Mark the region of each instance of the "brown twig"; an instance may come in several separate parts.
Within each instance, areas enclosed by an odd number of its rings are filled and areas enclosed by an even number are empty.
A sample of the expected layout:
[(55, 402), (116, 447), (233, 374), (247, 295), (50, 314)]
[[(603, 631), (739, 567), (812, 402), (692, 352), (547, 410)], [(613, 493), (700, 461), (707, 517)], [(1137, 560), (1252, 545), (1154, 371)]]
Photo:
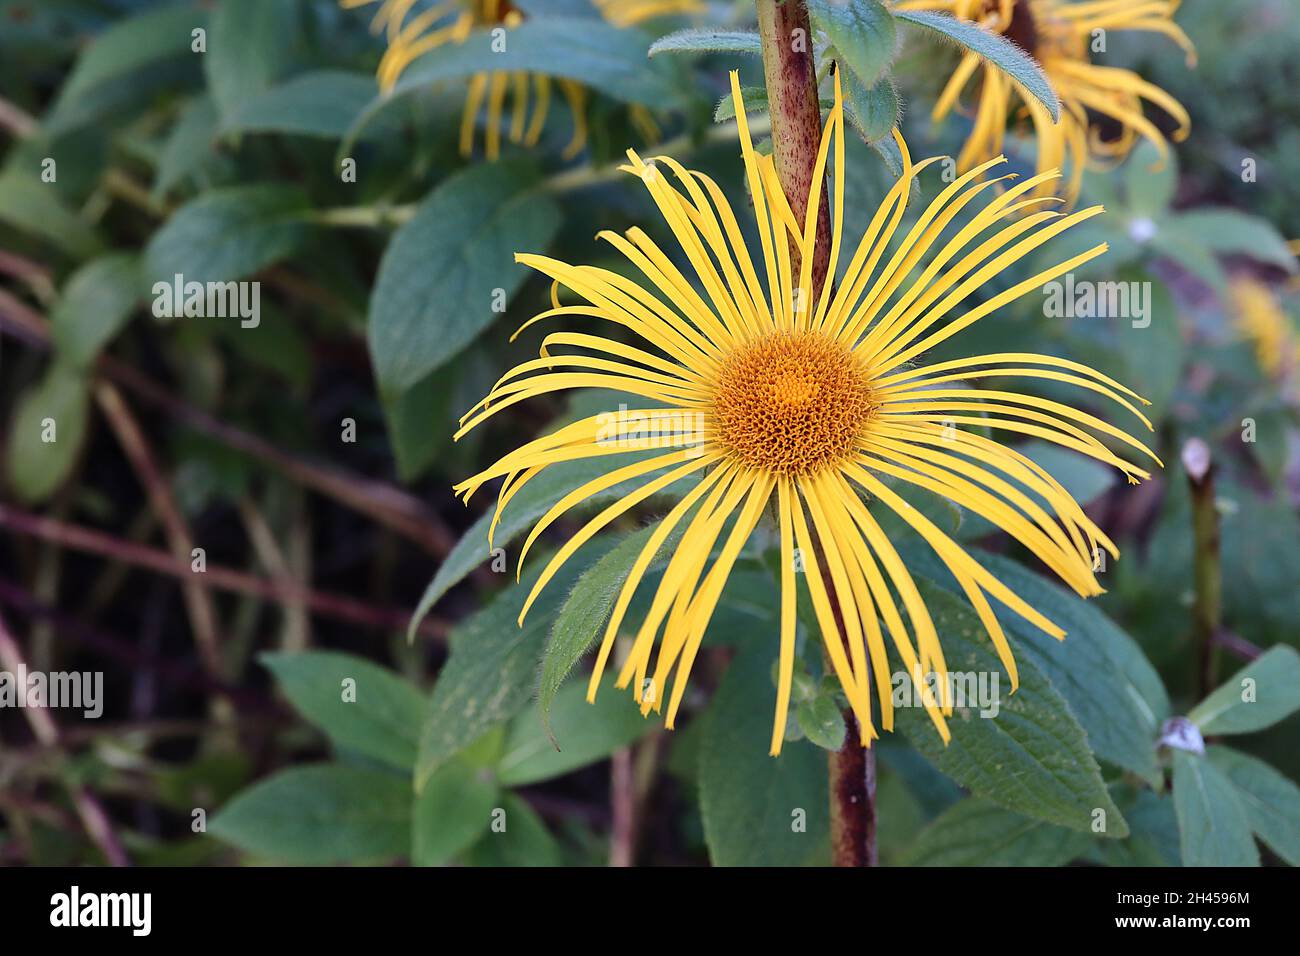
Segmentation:
[[(112, 384), (102, 381), (95, 386), (96, 399), (147, 493), (153, 510), (160, 519), (172, 553), (179, 562), (189, 561), (194, 547), (194, 539), (173, 497), (169, 483), (162, 475), (142, 430), (118, 391)], [(222, 668), (215, 606), (200, 576), (182, 579), (182, 589), (192, 632), (205, 668), (213, 675), (220, 674)]]
[[(284, 452), (265, 440), (223, 422), (185, 402), (128, 365), (103, 355), (95, 366), (101, 376), (169, 414), (173, 418), (277, 470), (298, 483), (388, 526), (434, 556), (446, 556), (456, 540), (440, 519), (415, 496), (382, 481), (365, 478)], [(38, 349), (50, 349), (50, 335), (46, 319), (5, 290), (0, 288), (0, 329)]]
[[(53, 542), (73, 549), (106, 557), (181, 579), (203, 573), (208, 587), (250, 595), (280, 604), (303, 604), (314, 613), (363, 626), (386, 630), (401, 630), (411, 619), (411, 612), (372, 605), (349, 598), (303, 588), (292, 582), (263, 579), (237, 570), (209, 565), (204, 572), (193, 572), (190, 562), (179, 562), (166, 552), (128, 541), (91, 529), (49, 519), (0, 504), (0, 527)], [(449, 625), (441, 619), (426, 617), (419, 627), (421, 633), (442, 638), (449, 632)]]
[[(74, 806), (89, 837), (101, 851), (110, 865), (117, 867), (130, 866), (130, 860), (117, 836), (101, 803), (86, 787), (69, 782), (68, 789)], [(44, 705), (29, 705), (23, 708), (24, 715), (39, 743), (45, 748), (56, 748), (60, 742), (59, 728)], [(0, 615), (0, 661), (8, 671), (17, 672), (25, 668), (25, 661), (20, 648)]]

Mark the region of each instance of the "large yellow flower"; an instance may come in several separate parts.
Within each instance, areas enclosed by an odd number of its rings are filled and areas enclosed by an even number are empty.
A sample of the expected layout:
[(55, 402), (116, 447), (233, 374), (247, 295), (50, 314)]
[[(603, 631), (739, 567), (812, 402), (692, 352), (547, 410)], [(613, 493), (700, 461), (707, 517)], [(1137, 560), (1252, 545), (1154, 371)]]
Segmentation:
[[(795, 653), (796, 547), (799, 551), (827, 655), (860, 723), (864, 745), (877, 735), (871, 712), (873, 672), (884, 730), (893, 728), (885, 633), (910, 673), (946, 675), (943, 648), (917, 587), (863, 495), (908, 523), (951, 569), (986, 628), (1015, 687), (1016, 661), (988, 599), (990, 595), (1058, 639), (1064, 632), (1012, 592), (894, 490), (898, 482), (947, 497), (1004, 528), (1081, 596), (1101, 593), (1092, 569), (1098, 545), (1118, 556), (1114, 546), (1058, 481), (1027, 456), (981, 433), (983, 429), (1045, 439), (1116, 467), (1135, 483), (1149, 473), (1107, 448), (1098, 435), (1155, 457), (1127, 433), (1077, 408), (1015, 391), (971, 388), (966, 381), (1019, 376), (1070, 384), (1118, 403), (1147, 424), (1127, 388), (1076, 361), (1017, 351), (918, 365), (924, 353), (992, 312), (1106, 251), (1103, 243), (959, 312), (967, 297), (1060, 232), (1103, 211), (1098, 206), (1068, 215), (1047, 207), (1061, 200), (1028, 196), (1055, 171), (1019, 182), (979, 177), (1004, 159), (984, 163), (945, 188), (894, 243), (917, 173), (934, 159), (913, 166), (903, 139), (895, 134), (905, 167), (849, 258), (837, 288), (813, 289), (812, 252), (824, 178), (833, 159), (831, 276), (844, 256), (844, 117), (839, 87), (820, 145), (805, 222), (796, 222), (771, 160), (753, 149), (736, 73), (731, 86), (761, 252), (750, 253), (736, 214), (715, 182), (666, 156), (645, 160), (629, 149), (627, 171), (640, 177), (675, 236), (694, 279), (640, 229), (600, 233), (645, 279), (526, 253), (515, 259), (553, 278), (553, 307), (528, 321), (585, 314), (634, 333), (638, 345), (587, 333), (554, 331), (542, 342), (541, 357), (516, 366), (462, 419), (458, 437), (529, 397), (571, 388), (608, 388), (644, 397), (664, 407), (583, 419), (518, 448), (455, 488), (466, 497), (500, 477), (497, 517), (524, 485), (553, 463), (621, 454), (659, 440), (673, 449), (615, 467), (557, 501), (527, 536), (520, 562), (547, 527), (585, 499), (624, 482), (645, 482), (589, 520), (548, 562), (526, 600), (520, 620), (562, 564), (609, 522), (676, 482), (695, 480), (653, 531), (618, 596), (590, 681), (593, 696), (633, 596), (656, 554), (675, 531), (681, 533), (616, 683), (633, 686), (644, 711), (661, 708), (668, 677), (674, 676), (665, 722), (671, 727), (698, 649), (733, 565), (770, 502), (775, 502), (781, 554), (780, 655), (772, 753), (780, 750), (790, 696)], [(950, 700), (928, 709), (945, 740)], [(580, 304), (561, 305), (560, 286), (579, 296)]]
[[(1095, 43), (1104, 41), (1110, 31), (1150, 31), (1170, 37), (1185, 50), (1189, 65), (1195, 65), (1195, 51), (1188, 37), (1172, 20), (1181, 0), (1087, 0), (1075, 3), (1064, 0), (902, 0), (897, 9), (944, 11), (1008, 37), (1036, 58), (1061, 102), (1061, 121), (1055, 125), (1043, 105), (999, 69), (966, 52), (932, 110), (936, 122), (949, 115), (979, 69), (981, 77), (972, 130), (959, 157), (958, 167), (962, 172), (1000, 153), (1007, 124), (1018, 99), (1032, 122), (1038, 144), (1038, 171), (1068, 167), (1065, 193), (1074, 201), (1088, 157), (1114, 160), (1126, 157), (1140, 136), (1150, 139), (1164, 156), (1168, 149), (1164, 135), (1144, 114), (1144, 102), (1152, 103), (1170, 115), (1178, 125), (1173, 137), (1179, 142), (1188, 134), (1190, 119), (1181, 104), (1166, 92), (1129, 70), (1096, 65), (1089, 59)], [(1090, 126), (1089, 113), (1110, 120), (1117, 134), (1106, 139)]]
[[(574, 120), (574, 135), (564, 151), (566, 159), (577, 155), (587, 142), (586, 87), (572, 80), (519, 71), (486, 71), (472, 76), (462, 114), (459, 147), (463, 156), (472, 153), (476, 122), (486, 103), (485, 154), (490, 161), (499, 156), (502, 124), (508, 95), (511, 100), (511, 117), (507, 135), (510, 142), (533, 146), (540, 138), (549, 110), (553, 81), (568, 103)], [(525, 16), (508, 0), (440, 0), (422, 8), (419, 0), (339, 0), (344, 9), (380, 4), (371, 25), (375, 32), (385, 31), (388, 47), (377, 71), (381, 89), (390, 91), (405, 70), (415, 59), (447, 43), (463, 43), (476, 27), (500, 25), (511, 28), (522, 22)], [(595, 5), (609, 22), (618, 27), (632, 26), (658, 16), (698, 11), (700, 0), (595, 0)], [(642, 130), (653, 130), (653, 119), (643, 107), (633, 107), (633, 120)]]

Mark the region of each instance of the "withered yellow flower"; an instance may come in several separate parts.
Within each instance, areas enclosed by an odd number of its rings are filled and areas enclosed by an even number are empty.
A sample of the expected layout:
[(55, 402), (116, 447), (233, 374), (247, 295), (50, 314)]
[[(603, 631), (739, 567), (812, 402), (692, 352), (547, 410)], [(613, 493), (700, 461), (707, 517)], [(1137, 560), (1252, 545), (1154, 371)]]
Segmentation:
[[(1190, 118), (1181, 104), (1165, 91), (1130, 70), (1098, 65), (1090, 59), (1094, 42), (1103, 42), (1110, 31), (1149, 31), (1171, 38), (1185, 51), (1189, 66), (1195, 64), (1195, 50), (1189, 38), (1172, 20), (1181, 0), (924, 0), (902, 0), (897, 9), (939, 11), (977, 23), (1014, 41), (1037, 60), (1061, 103), (1060, 122), (1054, 124), (1047, 109), (1006, 74), (969, 51), (963, 57), (931, 111), (936, 122), (951, 114), (978, 71), (980, 77), (972, 129), (957, 161), (962, 172), (1000, 153), (1009, 119), (1028, 113), (1038, 146), (1038, 171), (1069, 169), (1064, 193), (1072, 203), (1076, 197), (1088, 159), (1117, 160), (1126, 157), (1141, 136), (1153, 141), (1163, 157), (1168, 148), (1164, 134), (1144, 115), (1145, 102), (1163, 109), (1178, 124), (1172, 138), (1180, 142), (1189, 132)], [(1115, 135), (1104, 138), (1090, 121), (1090, 114), (1111, 121)]]
[[(576, 156), (585, 146), (588, 133), (586, 117), (587, 89), (577, 81), (521, 71), (485, 71), (471, 76), (462, 114), (459, 143), (460, 153), (467, 156), (473, 151), (475, 127), (479, 116), (486, 105), (485, 154), (489, 160), (498, 159), (507, 98), (510, 102), (510, 121), (506, 134), (510, 142), (532, 147), (539, 140), (549, 112), (553, 84), (567, 101), (574, 121), (574, 133), (563, 154), (566, 159)], [(387, 49), (376, 74), (382, 90), (391, 90), (407, 67), (421, 56), (448, 43), (463, 43), (475, 28), (494, 26), (514, 27), (523, 22), (524, 14), (508, 0), (441, 0), (421, 9), (419, 0), (339, 0), (344, 9), (379, 5), (371, 25), (375, 33), (386, 32)], [(610, 23), (619, 27), (633, 26), (654, 17), (698, 11), (700, 0), (595, 0), (595, 5)], [(636, 106), (631, 113), (636, 126), (654, 138), (654, 120), (644, 107)]]
[[(863, 745), (878, 735), (872, 715), (873, 679), (884, 730), (893, 726), (886, 634), (909, 672), (946, 676), (943, 649), (920, 592), (872, 508), (891, 509), (929, 544), (952, 572), (983, 623), (1015, 687), (1017, 663), (988, 598), (992, 597), (1058, 639), (1064, 632), (1004, 585), (895, 491), (898, 482), (944, 496), (1004, 528), (1081, 596), (1101, 593), (1092, 565), (1099, 546), (1118, 556), (1114, 545), (1056, 479), (1027, 456), (981, 431), (1038, 437), (1114, 466), (1135, 483), (1149, 473), (1110, 449), (1098, 435), (1153, 458), (1148, 448), (1119, 428), (1070, 405), (1010, 390), (972, 388), (974, 379), (1022, 377), (1068, 384), (1118, 403), (1149, 427), (1132, 391), (1080, 363), (1048, 355), (1006, 351), (921, 365), (925, 353), (1003, 306), (1106, 251), (1102, 243), (962, 310), (967, 298), (1059, 233), (1102, 212), (1100, 206), (1068, 214), (1049, 208), (1061, 200), (1031, 195), (1054, 171), (1011, 184), (1012, 177), (980, 179), (1003, 158), (983, 163), (941, 190), (904, 236), (898, 233), (918, 172), (938, 159), (913, 165), (905, 142), (895, 134), (905, 167), (850, 256), (844, 240), (845, 126), (839, 86), (822, 137), (804, 222), (796, 222), (771, 160), (753, 148), (736, 73), (731, 82), (759, 249), (749, 249), (737, 215), (715, 181), (667, 156), (644, 160), (629, 149), (627, 171), (640, 177), (681, 247), (672, 257), (639, 228), (598, 234), (644, 276), (636, 281), (609, 269), (518, 253), (516, 259), (553, 279), (552, 306), (525, 324), (579, 314), (612, 322), (640, 341), (558, 330), (544, 337), (540, 357), (514, 367), (461, 421), (458, 438), (518, 402), (568, 388), (610, 388), (663, 404), (617, 417), (591, 416), (527, 443), (455, 488), (465, 498), (501, 477), (496, 518), (526, 484), (553, 463), (625, 454), (653, 420), (667, 421), (670, 451), (615, 466), (562, 498), (536, 523), (522, 548), (520, 564), (544, 531), (575, 505), (625, 482), (645, 481), (584, 524), (547, 563), (525, 601), (520, 621), (563, 563), (610, 522), (677, 482), (694, 481), (653, 530), (618, 595), (591, 677), (589, 695), (594, 694), (634, 595), (656, 555), (675, 530), (681, 533), (616, 681), (633, 687), (644, 712), (661, 709), (671, 676), (665, 723), (672, 727), (697, 652), (734, 564), (770, 503), (775, 502), (781, 557), (780, 647), (772, 753), (780, 751), (791, 692), (796, 636), (797, 548), (827, 655), (858, 720)], [(832, 178), (830, 272), (839, 282), (815, 292), (811, 264), (823, 183)], [(945, 740), (952, 702), (926, 701), (930, 717)], [(561, 304), (561, 286), (580, 298), (579, 304)]]

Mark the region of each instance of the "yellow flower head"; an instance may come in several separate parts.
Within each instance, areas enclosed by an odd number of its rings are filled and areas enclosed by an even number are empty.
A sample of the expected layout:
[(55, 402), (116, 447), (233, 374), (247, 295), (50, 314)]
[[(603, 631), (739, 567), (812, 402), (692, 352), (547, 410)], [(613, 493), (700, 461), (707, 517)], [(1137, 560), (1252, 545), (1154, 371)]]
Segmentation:
[[(521, 562), (543, 531), (575, 505), (625, 482), (641, 484), (587, 522), (549, 561), (527, 597), (520, 620), (560, 567), (592, 536), (638, 504), (682, 481), (688, 489), (654, 529), (621, 589), (601, 645), (588, 692), (593, 696), (630, 603), (657, 552), (675, 531), (681, 533), (616, 682), (633, 686), (644, 711), (661, 709), (670, 676), (666, 723), (671, 728), (698, 649), (732, 568), (765, 510), (774, 502), (781, 550), (780, 653), (772, 753), (782, 746), (795, 657), (796, 547), (799, 553), (827, 655), (861, 725), (864, 745), (877, 735), (870, 707), (874, 680), (884, 730), (893, 724), (886, 636), (910, 672), (946, 674), (942, 646), (917, 586), (863, 495), (902, 518), (949, 567), (984, 624), (1015, 687), (1017, 665), (988, 599), (990, 595), (1058, 639), (1064, 632), (1011, 591), (897, 493), (899, 483), (943, 495), (1000, 526), (1082, 596), (1102, 592), (1092, 570), (1098, 547), (1118, 551), (1058, 481), (1028, 457), (982, 431), (1042, 438), (1114, 466), (1135, 482), (1149, 473), (1110, 449), (1098, 435), (1154, 458), (1149, 449), (1123, 431), (1075, 407), (1010, 390), (971, 388), (972, 379), (1024, 377), (1070, 384), (1118, 403), (1149, 426), (1130, 390), (1082, 364), (1053, 356), (1011, 351), (919, 365), (925, 352), (1003, 306), (1106, 251), (1100, 244), (962, 311), (966, 298), (1058, 233), (1101, 212), (1100, 206), (1068, 214), (1049, 208), (1061, 200), (1030, 196), (1054, 171), (1011, 185), (1012, 176), (980, 181), (1002, 158), (982, 164), (943, 189), (904, 235), (897, 235), (918, 172), (936, 159), (915, 165), (896, 133), (905, 168), (851, 254), (843, 244), (845, 128), (838, 79), (802, 222), (796, 221), (770, 158), (754, 151), (736, 73), (730, 80), (760, 248), (748, 248), (737, 215), (714, 180), (665, 156), (644, 160), (631, 150), (626, 171), (640, 177), (681, 247), (672, 257), (640, 229), (600, 233), (644, 278), (524, 253), (515, 259), (553, 278), (552, 307), (524, 325), (559, 316), (588, 315), (623, 327), (638, 342), (562, 330), (545, 336), (539, 358), (514, 367), (461, 421), (458, 438), (519, 401), (566, 388), (606, 388), (644, 397), (661, 407), (579, 420), (517, 449), (455, 488), (467, 499), (487, 482), (503, 477), (496, 514), (540, 471), (558, 462), (622, 455), (655, 444), (673, 449), (617, 465), (562, 498), (536, 523), (522, 548)], [(823, 184), (833, 161), (829, 275), (841, 275), (838, 286), (815, 289), (811, 266)], [(946, 740), (951, 701), (930, 705), (930, 717)], [(579, 304), (560, 304), (561, 286), (578, 296)], [(665, 423), (657, 443), (646, 439), (656, 421)]]
[[(1172, 19), (1181, 0), (967, 0), (905, 0), (897, 5), (902, 10), (938, 10), (975, 22), (1016, 42), (1038, 61), (1061, 103), (1060, 123), (1054, 124), (1046, 108), (998, 68), (984, 63), (974, 53), (966, 53), (931, 111), (936, 122), (950, 114), (978, 70), (981, 75), (972, 130), (959, 157), (958, 167), (962, 172), (1002, 152), (1004, 133), (1017, 99), (1032, 122), (1038, 143), (1038, 171), (1069, 167), (1064, 193), (1074, 202), (1088, 157), (1117, 160), (1127, 155), (1141, 136), (1152, 141), (1164, 157), (1168, 144), (1159, 129), (1145, 116), (1144, 103), (1155, 104), (1178, 123), (1173, 139), (1180, 142), (1189, 132), (1190, 118), (1180, 103), (1162, 89), (1126, 69), (1096, 65), (1090, 59), (1095, 44), (1114, 31), (1146, 31), (1164, 34), (1185, 50), (1189, 65), (1195, 64), (1195, 52), (1190, 40)], [(1106, 139), (1090, 124), (1089, 113), (1110, 121), (1118, 135)]]
[(1236, 325), (1241, 333), (1254, 347), (1259, 366), (1271, 378), (1285, 377), (1290, 371), (1300, 365), (1300, 342), (1290, 320), (1268, 286), (1254, 279), (1243, 276), (1234, 280), (1231, 289), (1233, 301), (1237, 312)]
[[(406, 68), (417, 58), (447, 43), (463, 43), (475, 28), (494, 26), (516, 27), (525, 17), (509, 0), (442, 0), (423, 7), (420, 0), (339, 0), (344, 9), (379, 5), (372, 22), (373, 32), (385, 32), (388, 46), (377, 73), (381, 89), (387, 92), (393, 88)], [(485, 154), (490, 161), (499, 157), (502, 121), (508, 96), (511, 101), (511, 117), (507, 135), (511, 142), (533, 147), (540, 138), (549, 109), (553, 80), (548, 75), (520, 71), (486, 71), (472, 76), (462, 115), (459, 146), (463, 156), (472, 153), (476, 121), (486, 103)], [(595, 0), (596, 6), (608, 21), (618, 27), (633, 26), (653, 17), (697, 11), (700, 0)], [(561, 78), (554, 81), (569, 105), (574, 119), (574, 135), (564, 151), (565, 158), (575, 157), (587, 143), (586, 88), (575, 81)], [(636, 109), (633, 118), (640, 128), (653, 128), (653, 120), (644, 108)]]

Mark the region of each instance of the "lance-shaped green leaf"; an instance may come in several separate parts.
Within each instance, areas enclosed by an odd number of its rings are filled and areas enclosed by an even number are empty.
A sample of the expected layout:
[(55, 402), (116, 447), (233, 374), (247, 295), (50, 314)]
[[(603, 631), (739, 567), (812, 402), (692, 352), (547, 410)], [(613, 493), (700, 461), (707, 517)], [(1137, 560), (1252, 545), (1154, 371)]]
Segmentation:
[(87, 433), (89, 406), (88, 386), (82, 374), (69, 366), (57, 362), (49, 367), (41, 381), (23, 394), (17, 404), (10, 423), (5, 452), (6, 482), (18, 500), (27, 503), (37, 503), (48, 499), (71, 475)]
[(728, 670), (704, 718), (700, 743), (700, 797), (705, 837), (713, 864), (720, 866), (785, 866), (824, 864), (828, 856), (829, 812), (825, 753), (805, 741), (786, 742), (778, 758), (769, 756), (771, 718), (776, 692), (770, 678), (771, 649), (764, 647), (740, 654)]
[(46, 120), (47, 131), (62, 133), (99, 117), (101, 106), (133, 78), (148, 77), (155, 83), (167, 77), (163, 66), (189, 58), (197, 71), (199, 55), (192, 52), (193, 32), (207, 25), (209, 13), (192, 3), (163, 5), (120, 19), (97, 36), (82, 52)]
[(1266, 220), (1228, 208), (1202, 208), (1178, 214), (1171, 219), (1170, 228), (1205, 244), (1211, 251), (1223, 255), (1242, 255), (1276, 266), (1290, 272), (1296, 271), (1297, 265), (1296, 257), (1281, 234)]
[(412, 862), (418, 866), (437, 866), (445, 863), (471, 846), (491, 826), (493, 813), (501, 798), (500, 787), (490, 770), (478, 766), (472, 761), (462, 757), (449, 760), (430, 776), (414, 802), (412, 836)]
[(957, 803), (932, 822), (920, 835), (904, 856), (902, 864), (914, 866), (1026, 866), (1042, 867), (1061, 866), (1084, 854), (1091, 840), (1084, 834), (1022, 816), (977, 798), (968, 798)]
[[(966, 700), (947, 722), (953, 739), (945, 746), (918, 698), (921, 690), (909, 676), (906, 696), (896, 686), (895, 707), (896, 725), (938, 768), (975, 795), (1020, 814), (1082, 832), (1095, 832), (1100, 820), (1106, 837), (1121, 838), (1128, 834), (1127, 825), (1107, 791), (1084, 732), (1060, 693), (1027, 655), (1017, 657), (1020, 688), (1012, 695), (996, 654), (976, 614), (965, 603), (926, 579), (916, 580), (937, 629), (950, 673), (961, 675)], [(980, 700), (969, 699), (972, 685)]]
[(808, 7), (813, 26), (824, 33), (834, 47), (840, 61), (850, 69), (860, 83), (868, 87), (874, 85), (891, 62), (895, 52), (897, 38), (894, 18), (880, 0), (808, 0)]
[(563, 858), (560, 846), (547, 829), (544, 822), (525, 800), (507, 792), (502, 794), (500, 806), (504, 828), (491, 828), (461, 858), (466, 865), (478, 867), (552, 867), (562, 865)]
[[(585, 483), (616, 468), (636, 462), (637, 458), (662, 453), (662, 448), (646, 451), (631, 451), (625, 455), (603, 456), (548, 466), (520, 490), (504, 510), (491, 543), (493, 548), (504, 548), (530, 527), (565, 495)], [(457, 543), (437, 571), (421, 597), (407, 635), (413, 638), (419, 622), (442, 596), (489, 556), (488, 530), (491, 525), (493, 511), (489, 511), (476, 520)], [(635, 479), (590, 496), (573, 513), (579, 514), (618, 499), (645, 482)], [(688, 485), (685, 480), (665, 490), (669, 494), (680, 494)]]
[(90, 365), (127, 322), (140, 296), (139, 258), (131, 253), (113, 253), (92, 260), (77, 270), (65, 284), (59, 301), (51, 313), (52, 334), (59, 357), (80, 369)]
[(410, 845), (412, 803), (409, 780), (401, 775), (338, 764), (323, 764), (287, 769), (234, 796), (209, 823), (210, 833), (266, 861), (310, 865), (380, 862), (407, 855)]
[(329, 651), (264, 654), (259, 660), (273, 673), (281, 690), (302, 716), (321, 728), (336, 746), (409, 770), (414, 765), (420, 728), (427, 706), (423, 693), (390, 671), (358, 656)]
[(649, 731), (658, 719), (653, 713), (644, 718), (629, 690), (618, 690), (607, 679), (592, 704), (587, 702), (585, 682), (567, 685), (553, 698), (548, 719), (550, 734), (544, 724), (541, 703), (537, 702), (512, 720), (496, 773), (504, 786), (517, 787), (553, 778), (605, 758), (614, 751), (631, 743)]
[[(601, 635), (618, 595), (635, 561), (655, 531), (655, 526), (649, 526), (629, 535), (582, 575), (555, 618), (542, 665), (539, 698), (543, 719), (547, 719), (561, 685), (576, 663)], [(686, 525), (683, 521), (670, 535), (658, 552), (648, 572), (662, 564), (671, 553)]]
[(369, 309), (368, 339), (381, 393), (394, 396), (411, 388), (460, 351), (496, 317), (501, 294), (510, 297), (529, 273), (514, 261), (516, 251), (544, 252), (562, 219), (555, 203), (547, 194), (530, 189), (536, 182), (535, 170), (525, 164), (503, 163), (474, 166), (443, 181), (421, 204), (414, 217), (397, 231), (383, 255)]
[[(1155, 785), (1159, 780), (1154, 744), (1160, 723), (1171, 713), (1163, 682), (1138, 645), (1097, 607), (1009, 559), (976, 550), (971, 555), (1005, 585), (1067, 632), (1063, 642), (1043, 633), (1015, 613), (995, 604), (999, 619), (1013, 639), (1018, 661), (1027, 658), (1048, 677), (1056, 691), (1064, 698), (1087, 735), (1090, 750), (1101, 759), (1138, 774)], [(958, 587), (939, 560), (927, 549), (907, 549), (908, 565), (955, 593)]]
[(537, 670), (552, 618), (576, 575), (606, 552), (610, 543), (597, 539), (579, 551), (543, 589), (521, 627), (517, 621), (523, 603), (550, 556), (543, 553), (531, 555), (528, 571), (519, 583), (512, 582), (480, 610), (456, 626), (450, 638), (450, 655), (436, 682), (423, 723), (415, 774), (417, 792), (442, 764), (527, 707), (534, 698)]
[(1235, 786), (1215, 765), (1203, 757), (1176, 749), (1173, 753), (1173, 793), (1180, 834), (1181, 853), (1184, 866), (1195, 867), (1258, 866), (1259, 858), (1246, 813), (1238, 797)]
[(209, 89), (223, 117), (232, 115), (247, 101), (272, 85), (290, 66), (289, 52), (294, 48), (296, 28), (300, 18), (294, 4), (271, 0), (224, 0), (213, 11), (203, 63)]
[(712, 52), (749, 54), (757, 56), (761, 55), (761, 41), (758, 33), (745, 31), (730, 31), (703, 29), (686, 29), (669, 34), (658, 39), (649, 48), (648, 55), (653, 57), (663, 53), (701, 53)]
[(926, 11), (895, 11), (894, 16), (954, 42), (1005, 72), (1042, 103), (1055, 122), (1059, 120), (1060, 108), (1059, 100), (1047, 78), (1034, 58), (1009, 40), (968, 21)]
[(845, 114), (851, 124), (865, 142), (875, 145), (887, 138), (901, 118), (901, 103), (897, 90), (891, 77), (885, 75), (868, 88), (851, 77), (844, 87)]
[[(368, 74), (331, 70), (322, 70), (302, 74), (248, 97), (223, 120), (222, 132), (272, 132), (328, 138), (343, 138), (359, 115), (369, 106), (374, 97), (375, 79)], [(362, 134), (366, 138), (380, 135), (388, 124), (376, 123)]]
[(309, 237), (307, 197), (296, 187), (269, 183), (227, 188), (209, 192), (180, 207), (154, 235), (143, 254), (142, 279), (149, 288), (158, 283), (173, 284), (179, 274), (184, 283), (228, 282), (244, 278), (296, 252)]
[(1300, 787), (1262, 760), (1223, 746), (1211, 746), (1206, 756), (1234, 785), (1251, 829), (1280, 857), (1293, 866), (1300, 866)]
[(1249, 733), (1269, 727), (1300, 709), (1300, 654), (1288, 645), (1277, 645), (1245, 666), (1192, 710), (1188, 716), (1205, 735)]

